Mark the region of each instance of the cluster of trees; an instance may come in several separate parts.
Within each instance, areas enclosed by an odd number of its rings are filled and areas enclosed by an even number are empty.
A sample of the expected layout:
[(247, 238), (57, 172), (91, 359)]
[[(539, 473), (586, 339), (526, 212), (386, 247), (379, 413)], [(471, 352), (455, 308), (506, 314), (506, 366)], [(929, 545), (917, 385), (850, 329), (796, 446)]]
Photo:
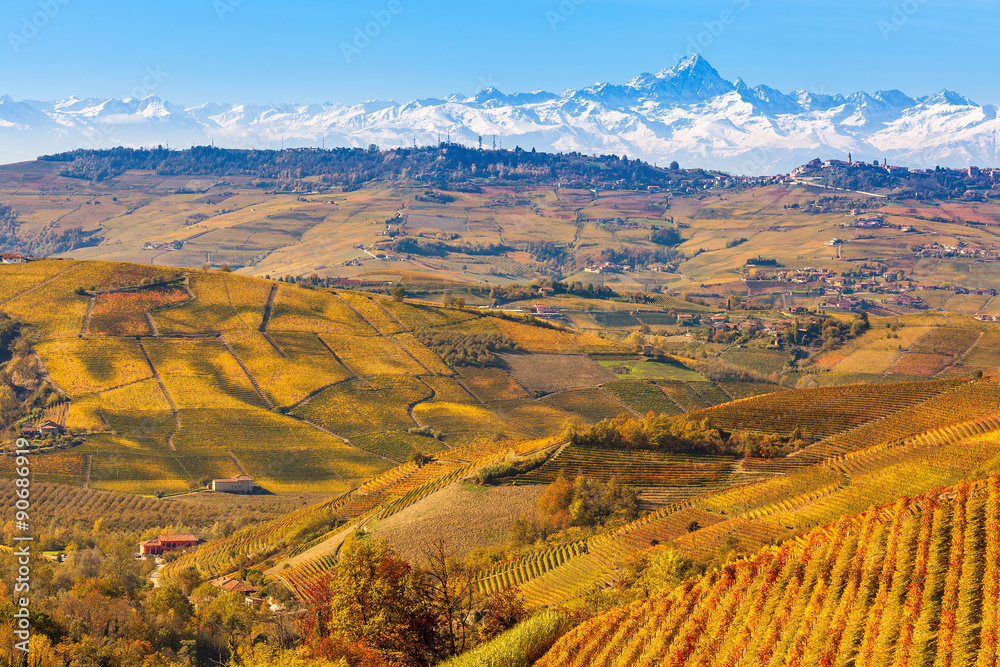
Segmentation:
[(244, 175), (258, 179), (258, 185), (269, 188), (301, 183), (305, 177), (320, 176), (323, 183), (352, 189), (375, 180), (392, 180), (404, 177), (418, 177), (444, 187), (467, 190), (469, 179), (486, 179), (495, 183), (561, 183), (574, 187), (590, 187), (605, 184), (629, 188), (644, 188), (649, 185), (668, 186), (679, 179), (690, 181), (710, 180), (713, 176), (701, 170), (672, 171), (615, 155), (585, 156), (578, 153), (556, 154), (521, 150), (485, 150), (444, 143), (437, 146), (380, 150), (374, 144), (366, 148), (306, 149), (283, 150), (227, 149), (204, 146), (184, 150), (115, 148), (100, 150), (78, 150), (39, 158), (64, 163), (61, 173), (66, 176), (101, 181), (131, 170), (149, 170), (159, 174), (222, 175)]
[(790, 327), (783, 332), (782, 338), (788, 345), (807, 346), (821, 345), (824, 350), (836, 349), (846, 341), (851, 340), (865, 333), (870, 327), (869, 319), (866, 312), (861, 312), (850, 322), (846, 322), (830, 317), (814, 316), (804, 320), (796, 319)]
[(678, 229), (671, 227), (656, 227), (654, 226), (649, 237), (652, 242), (664, 246), (676, 246), (683, 242)]
[(577, 263), (582, 265), (597, 264), (607, 262), (638, 267), (644, 267), (654, 263), (668, 263), (682, 258), (681, 253), (672, 247), (665, 246), (660, 248), (624, 247), (616, 249), (610, 248), (603, 249), (600, 253), (578, 257)]
[(802, 447), (810, 442), (809, 436), (799, 427), (787, 435), (765, 433), (749, 430), (739, 430), (727, 433), (712, 427), (708, 420), (691, 420), (684, 417), (670, 417), (650, 411), (643, 419), (634, 419), (626, 415), (598, 422), (585, 431), (574, 432), (569, 435), (573, 444), (619, 450), (641, 449), (677, 453), (726, 454), (770, 458), (786, 454)]
[(9, 426), (30, 413), (57, 402), (63, 398), (49, 383), (44, 380), (40, 363), (29, 343), (21, 334), (22, 328), (21, 323), (0, 311), (0, 425)]
[(654, 450), (676, 453), (737, 453), (719, 430), (711, 426), (707, 420), (692, 420), (682, 417), (671, 417), (651, 411), (641, 419), (635, 419), (625, 415), (603, 420), (593, 425), (587, 430), (570, 432), (570, 440), (574, 445), (619, 450)]
[[(27, 663), (41, 667), (97, 665), (112, 667), (136, 667), (147, 665), (238, 664), (240, 654), (249, 650), (255, 640), (263, 639), (277, 646), (292, 647), (295, 629), (279, 616), (249, 608), (242, 594), (227, 593), (204, 582), (196, 570), (186, 573), (181, 582), (154, 588), (147, 578), (154, 567), (153, 561), (137, 560), (132, 556), (139, 534), (106, 531), (99, 520), (88, 533), (77, 531), (73, 543), (65, 545), (66, 561), (59, 563), (32, 557), (30, 601), (32, 633), (32, 653)], [(9, 628), (17, 607), (14, 600), (25, 595), (12, 589), (18, 565), (12, 554), (0, 554), (0, 626)], [(264, 589), (263, 595), (281, 595), (280, 585)], [(45, 530), (36, 525), (35, 536), (40, 538)], [(5, 650), (5, 657), (15, 657)]]
[(606, 299), (619, 296), (616, 292), (609, 287), (590, 283), (585, 284), (581, 281), (563, 282), (555, 280), (542, 279), (527, 285), (518, 284), (500, 285), (492, 287), (486, 295), (496, 304), (500, 304), (537, 298), (542, 295), (542, 290), (551, 289), (553, 295), (566, 294), (587, 298)]
[(870, 166), (860, 166), (832, 171), (822, 176), (818, 181), (824, 185), (847, 190), (854, 190), (871, 191), (879, 189), (887, 189), (899, 186), (903, 182), (900, 177), (890, 175), (888, 171), (883, 168), (872, 165)]
[(607, 528), (613, 525), (621, 525), (639, 517), (639, 508), (636, 492), (630, 487), (621, 484), (614, 478), (604, 481), (584, 476), (568, 479), (560, 475), (555, 481), (548, 485), (537, 501), (537, 515), (533, 517), (521, 515), (508, 530), (508, 541), (513, 549), (532, 545), (544, 541), (554, 544), (563, 543), (584, 537), (590, 529)]
[(402, 254), (435, 257), (445, 257), (453, 253), (465, 254), (472, 256), (496, 256), (514, 250), (512, 246), (501, 244), (474, 244), (468, 243), (450, 244), (439, 241), (422, 241), (409, 237), (403, 237), (385, 245), (380, 246), (380, 249)]
[(0, 203), (0, 247), (17, 252), (28, 252), (29, 248), (22, 241), (19, 235), (19, 231), (21, 223), (15, 211), (9, 206)]
[(432, 349), (448, 364), (454, 366), (496, 366), (500, 363), (494, 353), (499, 352), (511, 352), (517, 350), (517, 344), (507, 336), (497, 333), (482, 334), (422, 329), (414, 333), (418, 340)]
[(535, 261), (542, 262), (554, 262), (559, 265), (566, 259), (567, 253), (565, 248), (551, 241), (544, 241), (538, 242), (532, 241), (527, 244), (526, 250)]
[(589, 527), (606, 525), (610, 521), (625, 523), (638, 518), (639, 509), (636, 492), (631, 487), (621, 484), (613, 477), (605, 482), (587, 477), (581, 476), (572, 481), (560, 477), (549, 485), (539, 498), (538, 503), (539, 518), (550, 528), (563, 528), (569, 526)]
[[(426, 555), (426, 567), (414, 567), (396, 554), (385, 540), (350, 537), (342, 548), (340, 562), (330, 575), (307, 592), (312, 602), (298, 624), (304, 646), (311, 657), (350, 667), (421, 667), (435, 664), (463, 652), (478, 642), (492, 639), (528, 616), (522, 600), (508, 591), (484, 603), (480, 598), (474, 574), (448, 552), (443, 541), (438, 541)], [(475, 626), (467, 622), (472, 611), (481, 611), (485, 621)]]
[(57, 230), (47, 226), (36, 234), (26, 234), (22, 228), (22, 224), (14, 209), (6, 205), (0, 204), (0, 248), (10, 251), (41, 256), (61, 253), (77, 248), (97, 245), (103, 240), (97, 229), (86, 233), (79, 226), (66, 229)]
[(808, 436), (801, 427), (796, 427), (790, 435), (783, 435), (744, 430), (732, 433), (729, 439), (730, 447), (735, 450), (742, 450), (746, 456), (760, 458), (773, 458), (790, 453), (805, 446), (810, 441)]

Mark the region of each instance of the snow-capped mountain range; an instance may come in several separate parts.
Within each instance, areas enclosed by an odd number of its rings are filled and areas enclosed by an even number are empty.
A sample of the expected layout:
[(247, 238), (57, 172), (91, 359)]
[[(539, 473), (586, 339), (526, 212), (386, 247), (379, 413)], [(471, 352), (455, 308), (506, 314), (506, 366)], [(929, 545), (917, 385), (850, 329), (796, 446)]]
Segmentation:
[(644, 73), (623, 84), (600, 84), (577, 90), (505, 94), (491, 87), (472, 96), (414, 100), (404, 103), (373, 101), (363, 103), (259, 106), (215, 103), (187, 108), (158, 98), (69, 99), (56, 102), (20, 101), (0, 96), (0, 163), (32, 159), (39, 155), (81, 148), (164, 145), (178, 148), (211, 143), (224, 147), (365, 146), (374, 143), (383, 148), (432, 144), (447, 138), (468, 145), (493, 146), (494, 137), (503, 148), (518, 146), (546, 151), (628, 155), (663, 165), (675, 159), (685, 166), (720, 169), (736, 174), (781, 174), (814, 157), (842, 157), (851, 152), (856, 160), (884, 159), (911, 167), (1000, 165), (1000, 123), (995, 105), (979, 105), (950, 90), (914, 99), (897, 90), (831, 95), (800, 90), (787, 94), (761, 84), (752, 88), (740, 79), (729, 83), (699, 54), (654, 74)]

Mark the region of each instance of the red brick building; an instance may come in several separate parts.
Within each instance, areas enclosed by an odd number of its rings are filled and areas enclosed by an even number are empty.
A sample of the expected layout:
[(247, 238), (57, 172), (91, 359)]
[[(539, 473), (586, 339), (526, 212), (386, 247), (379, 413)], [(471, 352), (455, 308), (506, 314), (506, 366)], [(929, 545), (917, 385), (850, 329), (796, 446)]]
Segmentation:
[(166, 552), (186, 549), (198, 545), (201, 540), (196, 536), (192, 534), (179, 534), (177, 535), (160, 535), (155, 538), (141, 542), (139, 545), (141, 555), (159, 555)]

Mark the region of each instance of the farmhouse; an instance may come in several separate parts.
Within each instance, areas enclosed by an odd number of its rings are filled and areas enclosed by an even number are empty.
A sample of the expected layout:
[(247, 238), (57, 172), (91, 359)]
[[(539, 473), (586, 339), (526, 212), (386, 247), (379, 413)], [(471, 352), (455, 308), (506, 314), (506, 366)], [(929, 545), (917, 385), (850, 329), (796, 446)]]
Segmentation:
[(25, 437), (33, 437), (38, 435), (38, 430), (33, 423), (27, 422), (21, 426), (21, 435)]
[(226, 576), (222, 576), (208, 581), (211, 585), (226, 591), (226, 592), (251, 593), (257, 592), (258, 588), (250, 585), (242, 581)]
[(252, 478), (245, 475), (239, 475), (235, 477), (223, 479), (214, 479), (212, 482), (212, 490), (215, 491), (231, 493), (251, 493), (254, 487), (254, 483)]
[(56, 435), (60, 434), (62, 430), (62, 426), (51, 420), (45, 420), (38, 426), (38, 432), (42, 435)]
[(198, 545), (201, 540), (196, 536), (192, 534), (178, 534), (176, 535), (159, 535), (158, 537), (148, 540), (139, 543), (139, 553), (144, 556), (147, 555), (159, 555), (166, 552), (186, 549)]

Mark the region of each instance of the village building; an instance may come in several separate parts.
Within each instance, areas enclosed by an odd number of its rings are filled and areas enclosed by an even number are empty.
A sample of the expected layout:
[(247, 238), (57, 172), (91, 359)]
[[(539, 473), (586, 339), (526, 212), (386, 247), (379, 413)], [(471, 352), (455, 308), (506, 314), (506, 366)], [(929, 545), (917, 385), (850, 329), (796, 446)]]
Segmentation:
[(231, 493), (252, 493), (254, 487), (254, 483), (251, 477), (244, 475), (239, 475), (231, 478), (217, 479), (212, 479), (212, 490), (215, 491)]
[(198, 545), (201, 541), (198, 537), (192, 534), (176, 534), (174, 535), (159, 535), (158, 537), (148, 540), (139, 543), (139, 552), (141, 556), (154, 555), (160, 555), (167, 552), (187, 549)]
[(42, 435), (59, 435), (62, 431), (62, 426), (56, 422), (49, 420), (44, 420), (38, 427), (38, 432)]
[(234, 578), (226, 576), (221, 576), (209, 581), (210, 585), (214, 586), (228, 592), (235, 592), (245, 594), (256, 593), (259, 589), (244, 582)]

